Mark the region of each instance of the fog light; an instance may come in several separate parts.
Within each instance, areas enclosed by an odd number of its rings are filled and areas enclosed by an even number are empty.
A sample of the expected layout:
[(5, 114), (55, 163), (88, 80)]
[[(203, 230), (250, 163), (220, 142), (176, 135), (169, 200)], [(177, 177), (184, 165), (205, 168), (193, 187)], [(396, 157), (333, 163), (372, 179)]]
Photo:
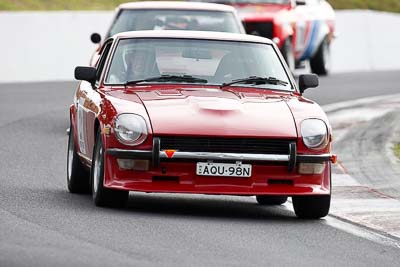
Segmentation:
[(145, 171), (149, 170), (149, 161), (147, 160), (141, 160), (123, 159), (117, 159), (117, 162), (120, 169), (127, 170), (134, 170)]
[(281, 44), (280, 43), (280, 39), (277, 37), (275, 37), (271, 40), (277, 45)]
[(325, 168), (325, 163), (300, 163), (299, 165), (298, 172), (301, 174), (322, 174)]

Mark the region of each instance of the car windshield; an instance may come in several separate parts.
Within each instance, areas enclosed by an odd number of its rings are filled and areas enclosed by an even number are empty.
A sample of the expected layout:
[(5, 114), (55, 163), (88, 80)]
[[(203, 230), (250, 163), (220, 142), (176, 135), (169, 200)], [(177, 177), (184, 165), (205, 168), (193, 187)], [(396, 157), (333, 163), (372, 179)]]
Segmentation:
[(176, 10), (162, 9), (156, 10), (152, 9), (134, 10), (130, 10), (126, 9), (121, 11), (117, 16), (108, 34), (108, 37), (120, 32), (144, 30), (188, 30), (211, 31), (225, 32), (240, 33), (240, 27), (232, 12), (213, 11), (181, 10)]
[(120, 40), (115, 51), (104, 84), (126, 84), (139, 82), (158, 83), (195, 83), (215, 85), (221, 85), (239, 79), (245, 79), (251, 77), (273, 78), (282, 81), (282, 83), (252, 82), (235, 83), (230, 86), (247, 86), (283, 90), (292, 90), (289, 78), (281, 62), (272, 45), (267, 44), (233, 41), (187, 39), (169, 39), (165, 38), (143, 39), (124, 39)]
[(216, 3), (231, 4), (242, 3), (261, 4), (280, 4), (285, 5), (290, 4), (290, 0), (189, 0), (192, 2), (209, 2)]

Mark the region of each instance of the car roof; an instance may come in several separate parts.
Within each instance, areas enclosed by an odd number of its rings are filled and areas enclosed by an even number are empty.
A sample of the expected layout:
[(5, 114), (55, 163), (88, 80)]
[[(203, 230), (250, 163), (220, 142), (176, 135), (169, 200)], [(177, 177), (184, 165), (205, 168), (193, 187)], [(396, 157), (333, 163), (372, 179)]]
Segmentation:
[(242, 34), (236, 33), (218, 32), (204, 31), (189, 31), (185, 30), (181, 31), (177, 30), (148, 30), (144, 31), (132, 31), (119, 33), (111, 37), (115, 39), (132, 38), (172, 38), (193, 39), (214, 40), (229, 41), (248, 42), (259, 43), (272, 44), (273, 42), (267, 38), (251, 35)]
[(218, 11), (233, 12), (236, 10), (231, 6), (221, 4), (198, 2), (164, 1), (144, 1), (142, 2), (131, 2), (122, 4), (118, 6), (118, 9), (176, 9), (181, 10), (179, 9), (190, 10), (201, 10)]

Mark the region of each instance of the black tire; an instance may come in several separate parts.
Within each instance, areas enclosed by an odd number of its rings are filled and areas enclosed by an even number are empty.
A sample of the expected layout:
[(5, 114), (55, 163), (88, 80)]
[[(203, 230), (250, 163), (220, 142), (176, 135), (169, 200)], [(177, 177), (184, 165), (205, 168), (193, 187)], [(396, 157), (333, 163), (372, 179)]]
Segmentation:
[(289, 69), (292, 73), (295, 71), (296, 65), (295, 57), (294, 56), (292, 42), (290, 38), (289, 38), (287, 39), (286, 39), (281, 50), (283, 56), (289, 68)]
[(311, 58), (310, 63), (311, 68), (312, 72), (322, 76), (328, 75), (330, 71), (331, 63), (330, 49), (330, 45), (328, 40), (326, 37), (321, 44), (313, 58)]
[(257, 198), (256, 199), (258, 203), (258, 204), (263, 205), (279, 205), (283, 204), (287, 201), (288, 197), (286, 196), (270, 196), (259, 195), (255, 197)]
[(70, 126), (68, 145), (67, 160), (67, 185), (69, 192), (73, 193), (88, 194), (90, 193), (90, 178), (88, 170), (83, 166), (75, 149), (74, 131), (72, 126)]
[(95, 147), (93, 153), (91, 173), (91, 182), (92, 194), (93, 200), (96, 206), (111, 207), (120, 207), (124, 206), (127, 200), (129, 195), (129, 191), (117, 190), (106, 188), (104, 186), (104, 150), (101, 135), (99, 130), (97, 133)]
[(320, 196), (300, 196), (292, 197), (293, 206), (295, 213), (299, 218), (308, 219), (318, 219), (327, 216), (329, 212), (331, 199), (331, 195), (324, 195)]

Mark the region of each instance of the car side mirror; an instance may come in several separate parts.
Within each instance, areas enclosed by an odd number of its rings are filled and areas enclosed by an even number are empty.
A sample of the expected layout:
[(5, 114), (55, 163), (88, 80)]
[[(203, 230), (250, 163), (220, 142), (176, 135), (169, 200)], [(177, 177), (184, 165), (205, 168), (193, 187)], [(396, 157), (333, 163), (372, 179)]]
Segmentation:
[(93, 83), (96, 81), (96, 77), (97, 69), (93, 67), (87, 67), (79, 66), (75, 68), (75, 79), (80, 80), (89, 81), (87, 82)]
[(91, 34), (90, 38), (93, 43), (96, 44), (97, 44), (101, 42), (101, 38), (100, 34), (96, 33), (92, 33), (94, 34)]
[(301, 94), (303, 94), (304, 91), (309, 88), (314, 88), (319, 86), (319, 80), (318, 75), (314, 74), (305, 74), (299, 76), (299, 89)]
[(306, 1), (304, 0), (296, 0), (296, 5), (298, 6), (302, 5), (306, 5)]

